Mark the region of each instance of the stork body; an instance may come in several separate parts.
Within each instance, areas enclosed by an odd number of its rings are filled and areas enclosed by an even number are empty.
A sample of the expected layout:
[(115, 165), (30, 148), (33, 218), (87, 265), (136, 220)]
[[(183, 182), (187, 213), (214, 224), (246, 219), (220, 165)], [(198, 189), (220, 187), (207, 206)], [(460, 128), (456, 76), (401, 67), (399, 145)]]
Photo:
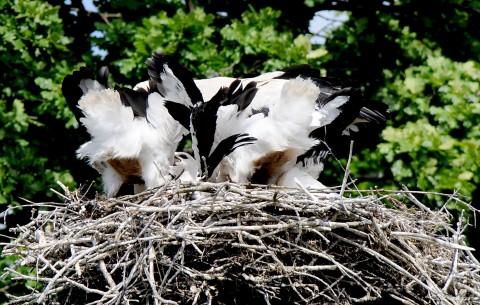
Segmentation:
[(160, 186), (171, 179), (170, 171), (174, 163), (174, 154), (179, 142), (188, 131), (185, 120), (177, 115), (177, 108), (190, 107), (201, 94), (193, 84), (193, 79), (178, 67), (169, 65), (170, 58), (154, 55), (147, 63), (150, 78), (148, 88), (137, 88), (133, 90), (127, 88), (115, 89), (108, 88), (106, 84), (98, 81), (84, 68), (65, 78), (62, 89), (68, 103), (90, 136), (90, 140), (83, 144), (77, 151), (77, 157), (87, 159), (89, 164), (101, 173), (105, 191), (108, 196), (115, 196), (123, 183), (144, 184), (147, 189)]
[[(298, 66), (287, 70), (266, 73), (259, 76), (240, 80), (243, 86), (255, 81), (257, 92), (245, 112), (249, 115), (261, 112), (265, 114), (265, 119), (249, 125), (244, 131), (257, 139), (255, 144), (241, 148), (223, 160), (216, 180), (229, 179), (240, 182), (272, 183), (291, 186), (296, 183), (293, 178), (297, 178), (309, 186), (320, 188), (324, 185), (315, 182), (323, 169), (323, 162), (331, 155), (338, 157), (348, 156), (350, 142), (354, 141), (357, 147), (371, 140), (383, 126), (385, 120), (383, 105), (368, 103), (362, 99), (360, 91), (331, 78), (321, 78), (318, 71), (307, 66)], [(225, 77), (218, 77), (213, 79), (195, 80), (196, 84), (205, 98), (211, 96), (218, 87), (227, 86), (236, 79)], [(231, 116), (218, 116), (217, 129), (222, 125), (231, 126)], [(315, 96), (313, 105), (296, 101), (312, 101), (308, 96), (313, 92)], [(311, 91), (302, 82), (311, 82)]]
[[(114, 196), (123, 183), (144, 184), (145, 189), (160, 186), (174, 177), (187, 181), (196, 181), (200, 177), (215, 182), (228, 181), (295, 186), (299, 183), (308, 187), (321, 188), (325, 186), (316, 180), (323, 169), (323, 163), (328, 156), (345, 157), (351, 141), (362, 142), (372, 138), (371, 134), (379, 131), (385, 120), (381, 108), (363, 101), (360, 91), (333, 79), (320, 77), (318, 71), (307, 66), (299, 66), (283, 71), (269, 72), (253, 78), (237, 79), (222, 77), (194, 81), (190, 72), (168, 56), (155, 54), (146, 63), (150, 80), (138, 84), (132, 89), (110, 89), (102, 77), (97, 81), (82, 69), (65, 78), (62, 89), (75, 114), (92, 138), (77, 150), (78, 157), (88, 159), (90, 165), (101, 173), (107, 195)], [(189, 132), (192, 136), (192, 145), (195, 159), (178, 153), (175, 163), (175, 151), (180, 140)]]
[[(310, 138), (308, 130), (317, 96), (319, 92), (317, 87), (310, 80), (297, 78), (285, 82), (280, 90), (271, 95), (259, 96), (262, 87), (257, 85), (258, 91), (251, 104), (251, 109), (247, 113), (251, 112), (250, 123), (244, 125), (244, 132), (257, 139), (255, 143), (238, 149), (224, 159), (219, 170), (221, 174), (217, 176), (217, 181), (225, 179), (243, 183), (248, 182), (266, 184), (275, 184), (278, 177), (285, 169), (295, 163), (297, 157), (316, 143), (314, 139)], [(230, 124), (231, 120), (217, 121), (218, 128), (224, 123)], [(258, 111), (255, 107), (260, 107), (266, 111)]]

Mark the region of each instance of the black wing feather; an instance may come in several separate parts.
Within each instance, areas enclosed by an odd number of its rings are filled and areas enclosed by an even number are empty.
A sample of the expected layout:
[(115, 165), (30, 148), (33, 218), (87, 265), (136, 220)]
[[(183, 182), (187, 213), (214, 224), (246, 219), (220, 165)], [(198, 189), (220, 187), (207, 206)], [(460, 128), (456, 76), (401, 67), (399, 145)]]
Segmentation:
[[(318, 128), (312, 131), (309, 136), (319, 140), (319, 143), (297, 158), (297, 162), (301, 162), (305, 164), (306, 159), (312, 158), (317, 161), (322, 161), (332, 154), (340, 158), (348, 156), (351, 141), (355, 142), (354, 148), (357, 150), (363, 147), (369, 146), (377, 142), (379, 132), (385, 127), (385, 117), (386, 109), (382, 103), (369, 103), (363, 98), (361, 90), (353, 86), (351, 82), (332, 77), (320, 77), (318, 70), (314, 69), (307, 65), (301, 65), (285, 69), (283, 74), (275, 78), (282, 79), (291, 79), (299, 76), (305, 78), (310, 78), (321, 90), (316, 102), (318, 108), (323, 107), (338, 97), (343, 96), (349, 99), (344, 104), (338, 107), (340, 114), (330, 124)], [(357, 119), (365, 122), (357, 124), (358, 130), (355, 132), (345, 133), (346, 128)]]
[[(242, 146), (252, 144), (256, 139), (248, 136), (247, 134), (236, 134), (223, 139), (211, 153), (216, 128), (217, 118), (217, 112), (221, 106), (233, 105), (237, 105), (237, 113), (244, 111), (252, 102), (258, 90), (255, 82), (250, 82), (244, 89), (239, 78), (232, 82), (228, 88), (221, 88), (208, 103), (199, 103), (192, 109), (191, 121), (194, 132), (193, 136), (197, 138), (197, 146), (201, 159), (207, 162), (201, 162), (202, 172), (207, 174), (209, 178), (215, 169), (224, 157), (228, 155), (236, 149)], [(222, 122), (227, 124), (229, 122)]]
[[(318, 128), (313, 131), (310, 136), (320, 140), (320, 143), (310, 149), (298, 158), (296, 162), (303, 162), (308, 158), (317, 158), (320, 156), (322, 160), (327, 158), (331, 153), (338, 158), (348, 157), (350, 149), (350, 142), (354, 140), (354, 152), (367, 147), (372, 147), (378, 143), (379, 139), (378, 135), (385, 126), (386, 116), (385, 106), (379, 102), (375, 104), (371, 103), (367, 106), (362, 106), (360, 110), (349, 108), (345, 108), (342, 113), (350, 111), (351, 114), (341, 115), (329, 125)], [(355, 123), (359, 131), (352, 131), (348, 133), (344, 133), (345, 129), (357, 119), (364, 122)], [(363, 105), (361, 102), (357, 101), (359, 105)]]
[(78, 122), (83, 116), (83, 112), (77, 107), (79, 101), (83, 94), (82, 90), (79, 86), (81, 81), (85, 79), (95, 79), (94, 75), (88, 68), (83, 67), (79, 70), (74, 72), (70, 75), (67, 75), (64, 79), (62, 83), (62, 92), (70, 109), (73, 113)]
[[(147, 59), (145, 63), (146, 63), (148, 70), (149, 77), (153, 80), (162, 88), (162, 83), (161, 74), (165, 73), (164, 66), (165, 64), (171, 69), (174, 74), (180, 81), (183, 85), (193, 104), (199, 102), (203, 102), (203, 97), (200, 91), (194, 82), (193, 78), (193, 74), (186, 68), (179, 63), (177, 59), (172, 56), (162, 54), (156, 51), (151, 58)], [(163, 95), (163, 92), (159, 92)]]
[[(214, 137), (216, 129), (217, 113), (222, 101), (226, 100), (228, 89), (226, 88), (220, 88), (218, 92), (212, 98), (208, 103), (199, 103), (194, 106), (191, 113), (191, 122), (193, 130), (193, 135), (197, 140), (197, 147), (201, 158), (207, 159), (210, 153), (214, 141)], [(202, 173), (207, 170), (201, 161)]]
[(128, 88), (120, 88), (115, 90), (118, 90), (123, 105), (131, 107), (135, 117), (144, 117), (146, 118), (148, 93), (143, 90), (136, 91)]
[(236, 149), (243, 146), (253, 144), (257, 139), (248, 135), (249, 134), (236, 134), (228, 137), (222, 140), (217, 146), (208, 158), (206, 158), (207, 168), (207, 173), (208, 179), (212, 174), (215, 169), (222, 160), (223, 158), (227, 156), (231, 153)]
[(283, 74), (279, 76), (275, 77), (275, 79), (292, 79), (297, 77), (300, 76), (307, 78), (320, 78), (320, 74), (319, 70), (314, 68), (307, 64), (302, 64), (300, 65), (296, 65), (283, 69)]
[(170, 101), (166, 101), (164, 105), (167, 109), (170, 115), (177, 121), (185, 128), (189, 130), (190, 126), (190, 122), (191, 108), (188, 107), (182, 104)]
[(243, 88), (239, 79), (235, 79), (229, 87), (227, 95), (227, 100), (223, 101), (222, 105), (230, 105), (234, 104), (238, 106), (237, 111), (240, 112), (245, 110), (252, 102), (257, 92), (258, 92), (257, 83), (253, 81), (249, 83)]

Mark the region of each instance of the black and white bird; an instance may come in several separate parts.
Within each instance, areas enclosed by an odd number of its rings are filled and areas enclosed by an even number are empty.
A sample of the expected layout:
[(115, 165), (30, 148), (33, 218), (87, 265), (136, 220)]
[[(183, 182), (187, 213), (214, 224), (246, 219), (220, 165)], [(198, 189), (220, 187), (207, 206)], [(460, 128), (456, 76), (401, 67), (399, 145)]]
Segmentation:
[[(201, 93), (198, 97), (196, 103), (178, 105), (174, 108), (170, 107), (170, 113), (191, 132), (193, 149), (195, 158), (194, 164), (191, 159), (184, 157), (176, 168), (177, 172), (182, 170), (187, 176), (182, 174), (183, 179), (192, 180), (196, 169), (196, 179), (217, 180), (212, 178), (220, 162), (226, 157), (240, 147), (252, 144), (256, 139), (243, 132), (234, 132), (245, 129), (240, 127), (255, 119), (244, 115), (243, 111), (251, 101), (248, 96), (254, 96), (254, 84), (244, 87), (239, 85), (241, 81), (235, 81), (228, 87), (220, 87), (214, 95), (210, 97), (208, 101), (203, 101)], [(151, 81), (146, 81), (136, 85), (134, 89), (149, 91), (151, 86)], [(171, 95), (167, 92), (161, 92), (167, 100), (177, 100), (181, 97)], [(230, 113), (229, 126), (222, 124), (218, 126), (216, 125), (226, 119), (225, 112)], [(200, 92), (192, 80), (186, 91), (196, 89), (196, 92)], [(184, 79), (180, 83), (185, 84)], [(222, 118), (218, 119), (219, 114)]]
[[(171, 57), (155, 53), (146, 63), (150, 80), (137, 84), (134, 89), (122, 88), (114, 90), (108, 87), (105, 73), (96, 81), (84, 68), (65, 78), (62, 89), (76, 116), (92, 137), (78, 149), (77, 154), (80, 158), (87, 158), (90, 164), (101, 173), (107, 195), (114, 196), (122, 184), (131, 182), (150, 188), (162, 185), (174, 177), (187, 181), (195, 181), (199, 178), (217, 182), (226, 181), (284, 185), (295, 187), (299, 184), (309, 187), (320, 188), (324, 187), (318, 180), (325, 161), (331, 154), (341, 158), (348, 152), (351, 141), (362, 142), (372, 138), (372, 134), (377, 133), (385, 121), (382, 106), (367, 103), (362, 99), (360, 90), (333, 79), (321, 77), (318, 71), (305, 65), (268, 73), (249, 79), (238, 79), (222, 77), (194, 81), (190, 72)], [(195, 159), (184, 153), (175, 152), (179, 142), (187, 132), (191, 133)]]
[[(255, 84), (256, 91), (244, 113), (250, 114), (262, 112), (266, 119), (257, 121), (253, 124), (247, 124), (245, 129), (238, 128), (237, 132), (244, 132), (257, 139), (255, 143), (237, 150), (222, 160), (218, 177), (224, 177), (237, 182), (270, 183), (287, 186), (296, 187), (298, 183), (311, 187), (320, 188), (325, 187), (318, 180), (325, 161), (331, 155), (338, 157), (348, 156), (350, 142), (354, 141), (357, 146), (361, 146), (362, 142), (371, 141), (383, 126), (385, 120), (383, 104), (368, 103), (362, 99), (360, 90), (344, 84), (336, 79), (321, 77), (318, 70), (302, 65), (281, 71), (266, 73), (257, 77), (241, 80), (242, 85)], [(236, 79), (224, 77), (194, 81), (205, 98), (212, 96), (217, 88), (229, 86)], [(217, 129), (229, 128), (234, 120), (230, 115), (224, 118), (220, 115), (217, 119)]]
[[(198, 103), (192, 108), (190, 129), (192, 137), (192, 146), (196, 160), (198, 161), (201, 171), (201, 175), (204, 179), (211, 180), (217, 167), (223, 159), (241, 147), (251, 144), (257, 140), (242, 131), (246, 128), (242, 128), (238, 125), (248, 124), (253, 118), (245, 116), (244, 111), (252, 100), (247, 96), (251, 89), (248, 85), (246, 88), (238, 87), (241, 81), (234, 81), (229, 88), (220, 88), (216, 94), (207, 102), (202, 102)], [(229, 118), (225, 117), (226, 110), (230, 113)], [(227, 122), (223, 125), (219, 122)]]
[(189, 71), (178, 65), (170, 57), (156, 54), (146, 62), (149, 76), (148, 86), (133, 89), (123, 88), (112, 89), (108, 87), (106, 73), (102, 73), (98, 80), (84, 67), (63, 79), (62, 91), (75, 116), (90, 135), (90, 139), (77, 150), (77, 157), (88, 160), (89, 164), (101, 173), (105, 191), (108, 196), (115, 196), (123, 183), (131, 183), (148, 188), (159, 187), (171, 179), (171, 172), (175, 165), (175, 154), (178, 144), (189, 129), (189, 117), (182, 116), (184, 108), (189, 108), (203, 98), (194, 83)]
[(279, 91), (272, 92), (265, 96), (260, 95), (262, 88), (255, 82), (249, 82), (246, 87), (255, 88), (255, 94), (250, 94), (243, 92), (238, 95), (239, 100), (248, 94), (251, 101), (243, 111), (244, 117), (237, 115), (227, 110), (220, 113), (217, 122), (217, 128), (224, 132), (243, 132), (256, 139), (255, 143), (237, 149), (223, 159), (218, 170), (216, 181), (228, 180), (242, 183), (275, 184), (282, 173), (294, 164), (298, 156), (317, 143), (315, 139), (309, 137), (308, 129), (311, 121), (316, 99), (319, 93), (318, 89), (311, 80), (298, 78), (285, 82)]

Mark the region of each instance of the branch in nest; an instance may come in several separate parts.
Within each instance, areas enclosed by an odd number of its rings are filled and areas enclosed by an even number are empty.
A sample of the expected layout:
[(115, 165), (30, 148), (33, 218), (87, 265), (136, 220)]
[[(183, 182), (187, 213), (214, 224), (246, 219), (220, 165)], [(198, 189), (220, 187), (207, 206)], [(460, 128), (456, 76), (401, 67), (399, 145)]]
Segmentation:
[[(12, 297), (9, 304), (121, 304), (137, 302), (144, 304), (314, 304), (337, 303), (348, 304), (377, 299), (385, 295), (408, 304), (474, 304), (480, 302), (480, 265), (463, 241), (461, 220), (454, 231), (450, 224), (450, 215), (428, 209), (407, 190), (396, 192), (377, 192), (375, 196), (344, 197), (339, 194), (352, 194), (345, 186), (339, 189), (322, 191), (262, 186), (204, 183), (194, 185), (172, 184), (160, 189), (114, 199), (86, 200), (77, 192), (65, 191), (63, 204), (34, 204), (40, 211), (30, 223), (18, 229), (20, 236), (4, 247), (3, 255), (19, 255), (18, 264), (33, 268), (37, 274), (23, 274), (10, 267), (6, 272), (19, 280), (34, 280), (44, 284), (41, 288), (33, 289), (26, 295)], [(387, 208), (386, 202), (397, 208)]]

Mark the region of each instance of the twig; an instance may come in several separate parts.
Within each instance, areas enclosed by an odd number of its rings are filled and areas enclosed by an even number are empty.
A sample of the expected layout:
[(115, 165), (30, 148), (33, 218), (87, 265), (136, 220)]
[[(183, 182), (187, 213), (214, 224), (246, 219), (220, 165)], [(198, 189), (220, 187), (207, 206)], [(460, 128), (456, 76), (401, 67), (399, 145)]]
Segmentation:
[[(351, 160), (353, 152), (353, 141), (350, 141), (349, 154), (348, 160), (346, 165), (343, 179), (340, 192), (340, 198), (343, 199), (343, 195), (345, 191), (346, 185), (348, 180)], [(347, 214), (349, 213), (347, 209), (346, 208), (344, 201), (342, 199), (341, 204), (341, 205), (344, 210)]]
[[(144, 304), (231, 304), (231, 292), (225, 290), (234, 284), (240, 289), (238, 301), (252, 294), (258, 304), (284, 304), (277, 296), (289, 295), (288, 303), (311, 304), (334, 303), (349, 304), (379, 299), (385, 293), (404, 303), (474, 304), (480, 296), (480, 265), (472, 254), (473, 248), (464, 245), (462, 215), (455, 230), (450, 224), (451, 216), (447, 212), (428, 209), (409, 190), (372, 192), (367, 196), (342, 197), (348, 191), (349, 161), (341, 187), (323, 192), (311, 191), (299, 184), (300, 189), (263, 186), (206, 183), (182, 184), (172, 181), (161, 188), (119, 198), (88, 200), (78, 192), (65, 191), (65, 203), (29, 203), (39, 210), (31, 222), (16, 229), (17, 238), (4, 245), (3, 255), (16, 255), (23, 270), (34, 270), (35, 274), (18, 272), (13, 266), (6, 269), (7, 274), (18, 280), (33, 280), (44, 284), (41, 291), (33, 289), (22, 296), (11, 296), (10, 304), (62, 303), (66, 294), (73, 293), (89, 299), (90, 305), (134, 304), (140, 302)], [(384, 206), (382, 201), (391, 202), (395, 209)], [(190, 195), (194, 192), (202, 194), (191, 201)]]

